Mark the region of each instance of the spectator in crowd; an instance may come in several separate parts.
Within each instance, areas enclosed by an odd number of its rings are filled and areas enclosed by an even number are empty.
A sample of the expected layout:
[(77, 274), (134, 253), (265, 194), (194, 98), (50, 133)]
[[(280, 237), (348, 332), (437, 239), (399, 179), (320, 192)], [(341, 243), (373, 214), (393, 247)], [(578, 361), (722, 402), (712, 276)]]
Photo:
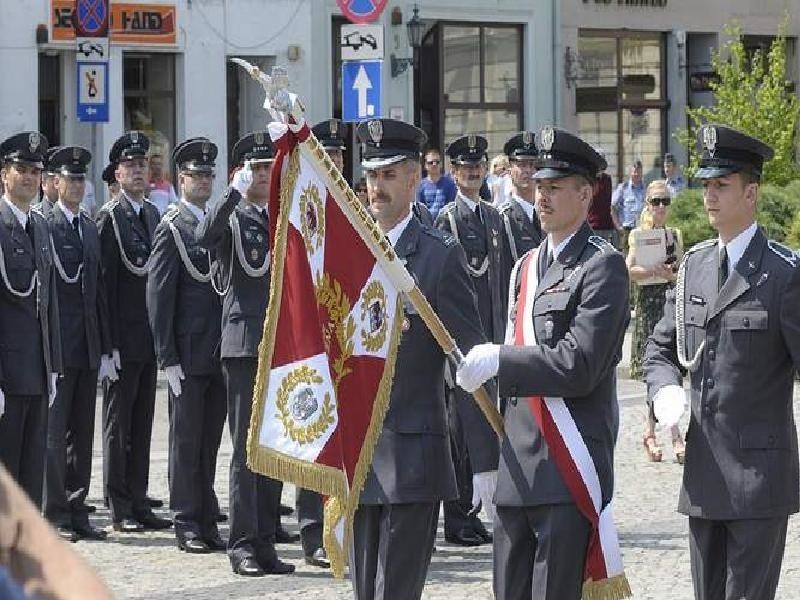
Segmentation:
[(509, 172), (510, 174), (510, 162), (508, 156), (504, 154), (498, 154), (490, 161), (489, 173), (487, 177), (487, 183), (491, 197), (491, 201), (495, 206), (499, 206), (509, 195), (511, 190)]
[(664, 156), (664, 172), (667, 188), (673, 198), (688, 185), (682, 175), (680, 170), (675, 161), (674, 155), (670, 153), (666, 153)]
[[(604, 170), (599, 172), (593, 184), (593, 194), (587, 217), (587, 221), (596, 234), (613, 244), (615, 247), (620, 248), (620, 241), (618, 237), (611, 211), (612, 185), (611, 177)], [(605, 156), (601, 150), (597, 149), (600, 154)]]
[[(683, 245), (680, 229), (665, 227), (671, 198), (666, 181), (657, 179), (647, 187), (645, 207), (642, 211), (639, 226), (631, 231), (628, 246), (627, 264), (630, 278), (634, 284), (634, 302), (637, 307), (631, 344), (630, 373), (632, 379), (643, 380), (642, 366), (647, 340), (662, 316), (667, 291), (674, 286), (677, 268), (683, 254)], [(666, 260), (662, 263), (650, 266), (637, 263), (637, 238), (640, 231), (659, 230), (663, 232), (666, 250)], [(647, 402), (643, 443), (650, 462), (661, 462), (662, 450), (657, 442), (655, 434), (655, 419), (652, 402)], [(671, 427), (672, 444), (677, 462), (683, 464), (685, 447), (678, 425)]]
[(365, 207), (369, 206), (367, 195), (367, 190), (366, 179), (362, 176), (358, 181), (354, 187), (354, 191), (359, 199)]
[(644, 205), (645, 190), (642, 178), (642, 160), (635, 160), (630, 168), (628, 180), (619, 184), (612, 197), (611, 206), (611, 212), (615, 227), (622, 237), (623, 245), (627, 242), (629, 232), (637, 226), (639, 217)]
[(427, 175), (419, 183), (416, 194), (416, 200), (426, 206), (435, 220), (441, 208), (455, 199), (457, 191), (455, 184), (450, 175), (443, 173), (441, 152), (435, 148), (430, 148), (424, 154), (424, 168)]
[(160, 215), (163, 215), (169, 206), (177, 204), (178, 200), (176, 193), (167, 173), (164, 169), (164, 161), (163, 156), (159, 153), (152, 153), (149, 158), (149, 167), (150, 179), (148, 200), (158, 208)]

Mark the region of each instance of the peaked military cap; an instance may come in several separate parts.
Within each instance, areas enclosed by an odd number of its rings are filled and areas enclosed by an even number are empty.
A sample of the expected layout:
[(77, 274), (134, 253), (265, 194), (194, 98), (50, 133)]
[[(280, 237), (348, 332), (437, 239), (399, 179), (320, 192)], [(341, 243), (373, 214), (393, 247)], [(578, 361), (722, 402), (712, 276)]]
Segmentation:
[(548, 127), (540, 130), (535, 140), (538, 154), (537, 163), (537, 170), (532, 177), (536, 179), (553, 179), (573, 175), (581, 175), (591, 181), (596, 177), (597, 173), (607, 167), (607, 163), (604, 157), (589, 144), (579, 137), (569, 132), (555, 128)]
[(270, 162), (274, 160), (275, 156), (275, 150), (268, 131), (259, 131), (247, 134), (237, 141), (232, 150), (233, 163), (242, 166), (245, 161), (256, 163)]
[(109, 186), (116, 183), (116, 178), (115, 173), (117, 164), (112, 162), (107, 165), (104, 169), (101, 177), (104, 182)]
[(150, 145), (150, 140), (143, 132), (135, 130), (127, 132), (118, 138), (114, 143), (109, 153), (109, 161), (113, 163), (117, 163), (139, 157), (143, 157), (147, 155)]
[(345, 139), (347, 125), (335, 118), (332, 118), (321, 122), (313, 126), (312, 131), (322, 147), (326, 150), (345, 150), (346, 146)]
[(478, 164), (488, 158), (487, 154), (488, 142), (485, 137), (473, 134), (469, 134), (458, 138), (451, 142), (447, 147), (445, 151), (449, 158), (452, 164)]
[(763, 167), (763, 163), (769, 160), (775, 155), (772, 148), (758, 139), (727, 126), (714, 124), (701, 126), (697, 134), (697, 146), (701, 156), (699, 168), (695, 176), (700, 179), (714, 178), (742, 171), (749, 172), (760, 177)]
[(90, 152), (85, 148), (78, 146), (62, 146), (56, 148), (54, 152), (49, 155), (48, 167), (53, 173), (74, 176), (85, 175), (87, 171), (87, 166), (92, 157)]
[(59, 146), (49, 147), (44, 156), (44, 162), (43, 175), (48, 175), (53, 176), (56, 172), (56, 165), (50, 162), (52, 157), (60, 148)]
[(34, 131), (26, 131), (11, 136), (5, 139), (0, 145), (0, 158), (4, 164), (9, 163), (25, 164), (37, 167), (43, 170), (47, 150), (49, 145), (46, 137), (41, 133)]
[(207, 138), (203, 137), (194, 137), (184, 141), (174, 148), (172, 155), (172, 159), (178, 170), (183, 171), (209, 173), (213, 173), (215, 165), (215, 161), (218, 151), (217, 146)]
[(356, 130), (357, 139), (361, 145), (361, 158), (362, 166), (366, 169), (374, 169), (384, 167), (407, 159), (419, 160), (423, 148), (428, 139), (424, 131), (408, 123), (394, 119), (382, 118), (384, 119), (373, 119), (359, 123)]
[(537, 152), (535, 142), (535, 134), (530, 131), (524, 131), (512, 137), (504, 144), (503, 151), (510, 160), (521, 159), (531, 159), (537, 157)]

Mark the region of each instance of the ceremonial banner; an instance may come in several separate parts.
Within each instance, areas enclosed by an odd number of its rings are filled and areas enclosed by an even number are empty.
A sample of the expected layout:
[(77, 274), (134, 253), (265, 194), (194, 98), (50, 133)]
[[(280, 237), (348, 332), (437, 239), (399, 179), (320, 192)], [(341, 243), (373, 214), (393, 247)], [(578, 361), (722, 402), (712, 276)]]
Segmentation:
[(248, 441), (248, 466), (255, 471), (326, 495), (324, 518), (324, 544), (335, 576), (342, 577), (352, 537), (352, 520), (387, 410), (402, 319), (402, 308), (396, 288), (335, 202), (319, 173), (325, 163), (302, 155), (297, 145), (310, 134), (306, 124), (299, 128), (273, 122), (269, 130), (278, 151), (274, 165), (269, 209), (272, 246), (272, 280), (254, 393), (254, 402)]

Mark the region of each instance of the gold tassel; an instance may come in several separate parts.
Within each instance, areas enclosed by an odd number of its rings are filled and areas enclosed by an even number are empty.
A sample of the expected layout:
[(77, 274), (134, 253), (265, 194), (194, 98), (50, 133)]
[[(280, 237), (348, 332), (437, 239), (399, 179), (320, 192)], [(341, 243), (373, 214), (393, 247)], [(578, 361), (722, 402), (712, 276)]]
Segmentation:
[(591, 580), (585, 582), (582, 591), (582, 600), (622, 600), (626, 598), (630, 598), (632, 594), (628, 581), (624, 573), (619, 574), (605, 579), (595, 581)]

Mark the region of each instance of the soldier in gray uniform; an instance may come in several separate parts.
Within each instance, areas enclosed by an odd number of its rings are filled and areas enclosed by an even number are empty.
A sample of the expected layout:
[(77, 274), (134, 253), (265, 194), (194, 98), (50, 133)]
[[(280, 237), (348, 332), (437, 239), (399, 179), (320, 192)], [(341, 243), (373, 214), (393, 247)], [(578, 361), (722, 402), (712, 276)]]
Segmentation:
[(42, 172), (41, 195), (41, 200), (37, 203), (33, 204), (32, 207), (47, 216), (54, 206), (58, 199), (58, 191), (55, 180), (56, 174), (56, 166), (51, 161), (51, 156), (61, 148), (56, 146), (47, 149), (44, 159), (44, 168)]
[[(388, 411), (354, 520), (354, 549), (351, 572), (357, 600), (415, 599), (421, 596), (432, 552), (440, 502), (456, 498), (457, 489), (449, 442), (444, 387), (445, 355), (413, 307), (407, 301)], [(427, 136), (421, 130), (409, 124), (391, 119), (377, 119), (360, 123), (356, 134), (362, 145), (362, 166), (366, 169), (370, 211), (423, 292), (462, 350), (485, 341), (463, 249), (450, 235), (421, 224), (410, 212), (419, 175), (418, 160)], [(480, 440), (483, 429), (467, 432), (486, 446), (497, 445), (496, 435)]]
[(40, 213), (29, 209), (38, 192), (44, 155), (48, 145), (45, 137), (37, 132), (23, 132), (12, 136), (0, 143), (0, 170), (5, 190), (0, 203), (0, 255), (2, 282), (0, 292), (0, 460), (37, 507), (41, 507), (46, 456), (47, 416), (48, 402), (55, 397), (57, 374), (62, 372), (59, 314), (54, 271), (46, 222)]
[(175, 531), (179, 549), (191, 553), (206, 553), (227, 548), (219, 534), (216, 523), (218, 508), (213, 488), (217, 453), (221, 439), (226, 411), (225, 389), (219, 358), (219, 342), (221, 331), (221, 300), (214, 288), (209, 252), (197, 243), (196, 227), (203, 220), (206, 204), (212, 192), (217, 146), (205, 138), (192, 138), (176, 146), (171, 156), (179, 176), (180, 199), (177, 206), (168, 210), (156, 229), (147, 284), (147, 304), (159, 367), (165, 371), (168, 380), (170, 409), (169, 460), (170, 506), (174, 515)]
[[(507, 313), (508, 281), (512, 264), (501, 218), (496, 208), (480, 199), (480, 189), (486, 175), (488, 142), (483, 136), (469, 135), (454, 140), (446, 149), (458, 191), (455, 201), (443, 207), (437, 217), (436, 223), (439, 228), (452, 234), (465, 250), (469, 273), (477, 294), (478, 310), (487, 340), (500, 343), (504, 340)], [(485, 447), (478, 442), (491, 433), (490, 426), (476, 405), (463, 390), (457, 388), (449, 377), (448, 392), (448, 412), (451, 442), (460, 498), (444, 503), (444, 526), (445, 540), (469, 547), (489, 542), (493, 539), (472, 508), (472, 473), (492, 470), (498, 459), (495, 446)], [(486, 430), (480, 438), (469, 438), (465, 432), (473, 427), (482, 427)], [(472, 422), (471, 426), (465, 426), (464, 421)]]
[(537, 345), (481, 345), (469, 352), (457, 374), (457, 382), (469, 391), (493, 376), (498, 376), (500, 395), (509, 398), (504, 417), (506, 436), (503, 441), (495, 497), (497, 515), (494, 524), (494, 593), (499, 600), (526, 599), (579, 600), (582, 594), (584, 561), (591, 531), (590, 521), (580, 512), (527, 400), (531, 396), (562, 398), (597, 471), (603, 508), (610, 502), (613, 490), (613, 455), (618, 426), (618, 412), (615, 369), (622, 352), (622, 342), (629, 317), (627, 272), (624, 257), (603, 239), (594, 235), (585, 220), (592, 197), (592, 180), (606, 161), (583, 140), (563, 130), (546, 128), (537, 137), (536, 201), (543, 230), (547, 235), (538, 252), (538, 287), (527, 292), (532, 299), (532, 314), (520, 314), (518, 304), (522, 258), (514, 272), (510, 327), (519, 319), (531, 319)]
[(101, 263), (108, 302), (113, 355), (120, 378), (106, 385), (103, 404), (104, 469), (105, 491), (111, 512), (113, 529), (122, 532), (169, 528), (171, 521), (154, 515), (146, 495), (149, 471), (150, 448), (156, 389), (156, 367), (153, 338), (148, 320), (146, 301), (146, 285), (153, 235), (159, 220), (158, 210), (143, 197), (148, 187), (146, 154), (149, 147), (149, 139), (140, 131), (129, 131), (114, 142), (108, 159), (117, 166), (115, 175), (122, 189), (118, 200), (107, 203), (99, 212), (98, 223), (101, 245)]
[(535, 182), (532, 175), (536, 170), (536, 149), (533, 132), (525, 131), (510, 138), (504, 146), (504, 152), (509, 158), (512, 187), (511, 197), (502, 201), (498, 207), (502, 219), (511, 256), (514, 262), (531, 249), (537, 247), (544, 237), (534, 205), (535, 201)]
[(282, 483), (252, 472), (246, 464), (246, 446), (252, 406), (252, 396), (258, 360), (258, 347), (262, 337), (270, 284), (269, 224), (267, 212), (274, 148), (267, 132), (259, 131), (245, 136), (235, 143), (232, 154), (234, 163), (240, 166), (223, 198), (211, 205), (205, 218), (197, 228), (197, 243), (213, 253), (220, 275), (223, 295), (221, 344), (220, 353), (228, 403), (228, 423), (233, 445), (229, 478), (230, 524), (228, 554), (234, 573), (245, 576), (262, 576), (268, 573), (285, 574), (294, 572), (294, 566), (279, 559), (274, 548)]
[(769, 600), (775, 597), (785, 544), (788, 515), (798, 511), (798, 449), (792, 402), (795, 370), (800, 367), (800, 271), (793, 251), (766, 238), (756, 221), (760, 178), (764, 162), (772, 159), (773, 149), (758, 140), (728, 127), (710, 124), (699, 129), (697, 143), (703, 155), (696, 176), (703, 181), (705, 210), (719, 235), (688, 250), (680, 267), (674, 292), (668, 292), (664, 315), (647, 343), (644, 364), (645, 378), (658, 420), (666, 427), (677, 422), (687, 402), (681, 378), (688, 373), (690, 384), (690, 414), (683, 479), (677, 510), (689, 516), (689, 546), (695, 595), (698, 600), (754, 598)]
[(44, 513), (62, 538), (72, 542), (82, 539), (103, 540), (107, 532), (90, 526), (85, 500), (90, 486), (98, 372), (100, 377), (115, 380), (117, 376), (112, 357), (112, 346), (108, 318), (108, 310), (100, 268), (100, 243), (96, 225), (79, 207), (83, 197), (87, 166), (91, 159), (90, 151), (78, 146), (60, 147), (49, 159), (59, 198), (46, 216), (52, 246), (60, 311), (60, 331), (62, 347), (63, 376), (58, 379), (56, 397), (49, 411), (46, 480), (44, 495)]

